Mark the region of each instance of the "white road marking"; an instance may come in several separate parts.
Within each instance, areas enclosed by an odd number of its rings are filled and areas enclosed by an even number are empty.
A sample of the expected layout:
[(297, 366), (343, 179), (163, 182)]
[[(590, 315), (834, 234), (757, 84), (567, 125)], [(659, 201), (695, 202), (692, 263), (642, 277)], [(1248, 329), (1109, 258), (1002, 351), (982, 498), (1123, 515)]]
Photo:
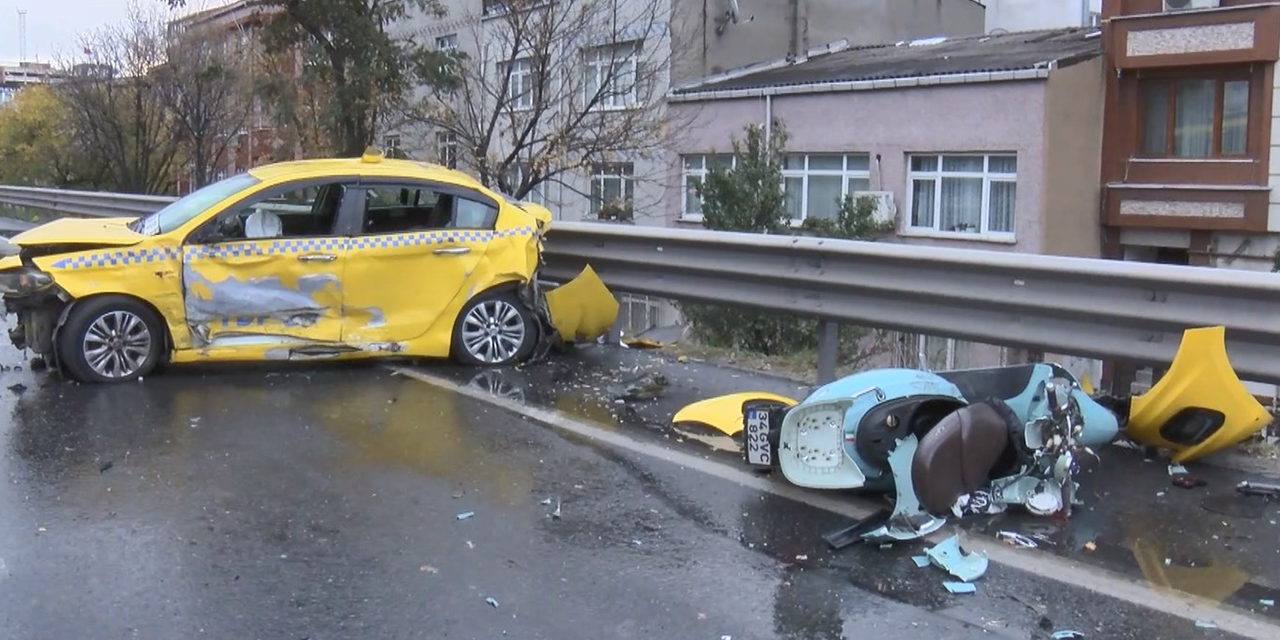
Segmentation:
[[(1076, 562), (1047, 553), (1014, 548), (984, 536), (967, 535), (964, 539), (965, 549), (985, 552), (992, 562), (1186, 620), (1190, 631), (1195, 621), (1213, 621), (1223, 631), (1258, 640), (1273, 640), (1280, 636), (1280, 627), (1238, 608), (1170, 589), (1155, 589), (1145, 583), (1096, 566)], [(481, 389), (464, 385), (436, 375), (401, 367), (391, 367), (393, 374), (406, 376), (501, 408), (547, 426), (632, 452), (648, 456), (732, 482), (854, 519), (867, 517), (876, 511), (864, 501), (848, 497), (837, 499), (772, 480), (768, 477), (603, 429), (558, 413), (493, 395)], [(927, 539), (936, 543), (950, 536), (952, 524)]]

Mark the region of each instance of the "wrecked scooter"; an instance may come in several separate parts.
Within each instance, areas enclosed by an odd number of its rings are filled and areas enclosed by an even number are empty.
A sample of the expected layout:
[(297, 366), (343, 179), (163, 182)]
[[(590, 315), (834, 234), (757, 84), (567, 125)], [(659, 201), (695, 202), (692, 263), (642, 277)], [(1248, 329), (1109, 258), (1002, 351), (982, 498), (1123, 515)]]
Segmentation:
[(734, 432), (742, 431), (744, 457), (751, 466), (779, 469), (789, 481), (801, 487), (893, 492), (895, 506), (825, 538), (837, 548), (861, 541), (880, 542), (920, 538), (942, 527), (946, 517), (999, 512), (1015, 506), (1037, 515), (1070, 515), (1077, 488), (1074, 478), (1084, 460), (1097, 459), (1095, 448), (1110, 443), (1122, 433), (1143, 443), (1165, 445), (1169, 437), (1184, 445), (1178, 457), (1240, 440), (1261, 427), (1269, 416), (1247, 392), (1226, 361), (1222, 326), (1188, 330), (1167, 375), (1147, 393), (1130, 398), (1096, 397), (1062, 366), (1046, 363), (939, 372), (897, 368), (877, 369), (854, 374), (820, 387), (801, 402), (770, 394), (742, 393), (705, 400), (680, 410), (673, 421), (701, 421), (733, 435), (727, 422), (736, 413)]

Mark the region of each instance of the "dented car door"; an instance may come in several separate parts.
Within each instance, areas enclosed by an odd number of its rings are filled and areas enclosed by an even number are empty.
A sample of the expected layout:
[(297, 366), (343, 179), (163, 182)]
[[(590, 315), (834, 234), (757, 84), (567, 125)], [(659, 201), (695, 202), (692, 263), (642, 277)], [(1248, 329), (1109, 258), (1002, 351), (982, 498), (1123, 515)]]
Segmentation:
[[(498, 213), (498, 204), (469, 188), (418, 181), (366, 179), (362, 181), (359, 228), (353, 234), (346, 275), (348, 283), (345, 302), (349, 310), (341, 338), (348, 344), (365, 346), (418, 339), (430, 331), (462, 291), (483, 286), (493, 278), (482, 266)], [(432, 338), (447, 346), (452, 326), (452, 320), (432, 331)]]
[(302, 343), (336, 344), (340, 340), (347, 250), (345, 195), (354, 183), (330, 179), (288, 183), (265, 188), (227, 208), (191, 234), (184, 245), (182, 283), (185, 315), (194, 346), (207, 349), (223, 346), (287, 346)]

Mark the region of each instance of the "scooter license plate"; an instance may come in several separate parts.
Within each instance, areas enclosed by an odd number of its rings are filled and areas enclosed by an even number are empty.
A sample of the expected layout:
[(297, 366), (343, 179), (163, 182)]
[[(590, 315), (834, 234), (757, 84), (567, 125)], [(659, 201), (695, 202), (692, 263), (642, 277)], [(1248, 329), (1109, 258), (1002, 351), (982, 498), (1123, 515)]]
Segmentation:
[(770, 410), (761, 408), (753, 408), (746, 411), (744, 430), (744, 449), (748, 464), (767, 467), (773, 465), (774, 455), (768, 437), (770, 425)]

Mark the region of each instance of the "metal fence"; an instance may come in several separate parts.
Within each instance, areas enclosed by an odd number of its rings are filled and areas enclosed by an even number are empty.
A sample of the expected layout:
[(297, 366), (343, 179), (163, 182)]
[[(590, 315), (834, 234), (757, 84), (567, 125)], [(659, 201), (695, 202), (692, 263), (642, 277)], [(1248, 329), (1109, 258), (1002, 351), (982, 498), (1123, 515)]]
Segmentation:
[[(790, 236), (778, 236), (580, 222), (555, 222), (546, 249), (548, 279), (568, 279), (589, 263), (612, 289), (622, 292), (751, 308), (824, 319), (820, 375), (834, 368), (834, 322), (868, 326), (1088, 357), (1161, 365), (1171, 361), (1185, 328), (1225, 324), (1231, 361), (1243, 379), (1280, 384), (1280, 275), (1270, 273)], [(135, 216), (158, 208), (171, 198), (0, 186), (0, 202), (82, 215)]]

